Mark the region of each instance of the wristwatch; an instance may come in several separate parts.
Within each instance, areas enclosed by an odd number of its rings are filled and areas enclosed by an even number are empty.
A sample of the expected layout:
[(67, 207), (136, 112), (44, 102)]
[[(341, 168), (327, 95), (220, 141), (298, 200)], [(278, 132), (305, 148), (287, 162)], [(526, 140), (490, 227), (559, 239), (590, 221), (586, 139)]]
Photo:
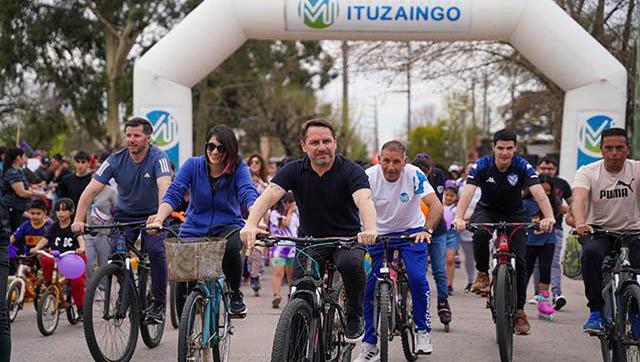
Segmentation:
[(425, 231), (431, 235), (433, 235), (434, 230), (430, 228), (425, 230)]

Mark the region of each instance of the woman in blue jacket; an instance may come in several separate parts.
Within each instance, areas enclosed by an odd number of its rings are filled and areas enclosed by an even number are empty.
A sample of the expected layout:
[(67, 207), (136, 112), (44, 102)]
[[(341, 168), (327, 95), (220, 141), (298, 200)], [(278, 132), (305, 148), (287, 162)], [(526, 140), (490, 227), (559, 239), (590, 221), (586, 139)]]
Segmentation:
[[(242, 211), (247, 212), (258, 196), (248, 167), (238, 154), (238, 142), (232, 129), (222, 124), (212, 128), (208, 136), (204, 154), (198, 157), (191, 157), (182, 165), (159, 206), (158, 213), (149, 220), (149, 226), (163, 225), (164, 221), (181, 203), (186, 192), (190, 190), (190, 201), (186, 214), (186, 220), (180, 227), (179, 235), (183, 238), (196, 238), (206, 236), (218, 236), (228, 239), (222, 265), (228, 286), (231, 290), (230, 307), (232, 314), (244, 315), (247, 310), (240, 288), (242, 273), (242, 262), (241, 255), (242, 243), (239, 236), (239, 229), (244, 226)], [(177, 306), (180, 313), (186, 297), (188, 283), (177, 283)]]

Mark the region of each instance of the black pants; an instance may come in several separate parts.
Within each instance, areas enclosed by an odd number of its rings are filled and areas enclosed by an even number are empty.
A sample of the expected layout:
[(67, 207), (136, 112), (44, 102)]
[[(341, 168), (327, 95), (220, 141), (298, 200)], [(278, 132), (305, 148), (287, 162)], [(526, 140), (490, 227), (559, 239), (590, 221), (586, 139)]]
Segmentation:
[(539, 263), (540, 283), (545, 284), (550, 284), (551, 278), (551, 266), (555, 250), (555, 244), (544, 244), (546, 245), (534, 246), (527, 246), (526, 256), (527, 270), (527, 285), (535, 268), (536, 260)]
[(6, 302), (6, 297), (9, 266), (8, 256), (9, 234), (9, 219), (8, 214), (5, 208), (0, 205), (0, 362), (9, 362), (11, 355), (11, 345), (10, 324), (8, 316), (8, 312)]
[[(363, 308), (366, 278), (366, 274), (363, 266), (364, 256), (364, 251), (360, 249), (327, 249), (317, 248), (315, 249), (307, 249), (305, 252), (313, 257), (319, 264), (318, 266), (322, 277), (326, 260), (330, 258), (336, 266), (344, 284), (346, 296), (348, 301), (346, 315), (349, 316), (363, 316)], [(305, 274), (304, 269), (307, 258), (299, 253), (295, 259), (301, 261), (295, 263), (293, 274), (293, 281), (301, 277)]]
[(11, 233), (15, 232), (17, 228), (21, 225), (24, 220), (24, 214), (25, 210), (23, 210), (12, 208), (8, 208), (9, 225), (11, 230)]
[[(580, 237), (580, 241), (582, 245), (581, 269), (585, 288), (585, 294), (588, 300), (587, 305), (591, 311), (601, 311), (604, 305), (604, 301), (602, 295), (602, 267), (604, 258), (612, 248), (612, 241), (606, 238), (596, 237), (590, 235)], [(631, 243), (629, 257), (632, 267), (640, 267), (640, 246), (636, 243)]]
[[(526, 232), (522, 229), (516, 231), (510, 242), (510, 250), (515, 253), (516, 265), (516, 309), (523, 309), (526, 301), (527, 274), (526, 257), (526, 247), (527, 239)], [(474, 256), (476, 263), (476, 269), (480, 272), (488, 273), (489, 267), (489, 249), (488, 244), (492, 237), (492, 235), (482, 229), (474, 232), (473, 238)], [(501, 215), (490, 211), (481, 207), (477, 207), (470, 220), (472, 223), (494, 223), (502, 221), (507, 222), (526, 222), (526, 216), (522, 213), (517, 213), (510, 215)]]
[[(218, 237), (223, 237), (227, 238), (225, 253), (223, 257), (222, 266), (226, 282), (229, 287), (233, 292), (240, 288), (241, 283), (243, 266), (241, 252), (243, 245), (237, 228), (233, 228), (224, 231), (217, 235), (212, 235)], [(178, 314), (180, 316), (189, 290), (197, 283), (176, 283), (176, 303)]]

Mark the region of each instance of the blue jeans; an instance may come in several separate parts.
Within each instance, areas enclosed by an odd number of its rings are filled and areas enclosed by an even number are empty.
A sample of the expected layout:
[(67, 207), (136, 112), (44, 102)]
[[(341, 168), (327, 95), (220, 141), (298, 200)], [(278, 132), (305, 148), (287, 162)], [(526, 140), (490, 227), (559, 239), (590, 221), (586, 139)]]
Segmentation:
[(444, 233), (432, 239), (428, 249), (431, 261), (432, 272), (435, 280), (437, 291), (438, 300), (448, 300), (448, 293), (446, 271), (445, 265), (446, 260), (447, 240), (447, 234)]
[[(403, 240), (389, 242), (389, 247), (400, 250), (403, 261), (407, 271), (408, 282), (413, 304), (412, 313), (416, 330), (431, 332), (431, 326), (429, 313), (430, 303), (430, 295), (428, 282), (426, 277), (427, 257), (427, 247), (425, 243), (413, 244), (409, 241)], [(377, 278), (382, 261), (382, 257), (383, 253), (382, 244), (377, 244), (367, 248), (372, 260), (372, 272), (368, 275), (364, 303), (365, 333), (362, 341), (372, 344), (377, 344), (377, 338), (374, 324), (373, 323), (373, 299), (375, 296), (375, 289)], [(388, 259), (391, 260), (393, 254), (391, 252)]]

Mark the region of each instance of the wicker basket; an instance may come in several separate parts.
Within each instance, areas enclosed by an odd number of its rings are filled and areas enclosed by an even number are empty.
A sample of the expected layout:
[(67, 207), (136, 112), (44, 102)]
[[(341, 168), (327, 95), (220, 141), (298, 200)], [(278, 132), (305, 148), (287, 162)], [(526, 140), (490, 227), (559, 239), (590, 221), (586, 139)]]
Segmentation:
[(182, 242), (179, 238), (169, 238), (164, 241), (165, 251), (168, 273), (168, 279), (173, 282), (183, 282), (213, 280), (219, 278), (222, 274), (222, 261), (226, 247), (226, 239), (222, 238), (203, 237), (187, 243)]

